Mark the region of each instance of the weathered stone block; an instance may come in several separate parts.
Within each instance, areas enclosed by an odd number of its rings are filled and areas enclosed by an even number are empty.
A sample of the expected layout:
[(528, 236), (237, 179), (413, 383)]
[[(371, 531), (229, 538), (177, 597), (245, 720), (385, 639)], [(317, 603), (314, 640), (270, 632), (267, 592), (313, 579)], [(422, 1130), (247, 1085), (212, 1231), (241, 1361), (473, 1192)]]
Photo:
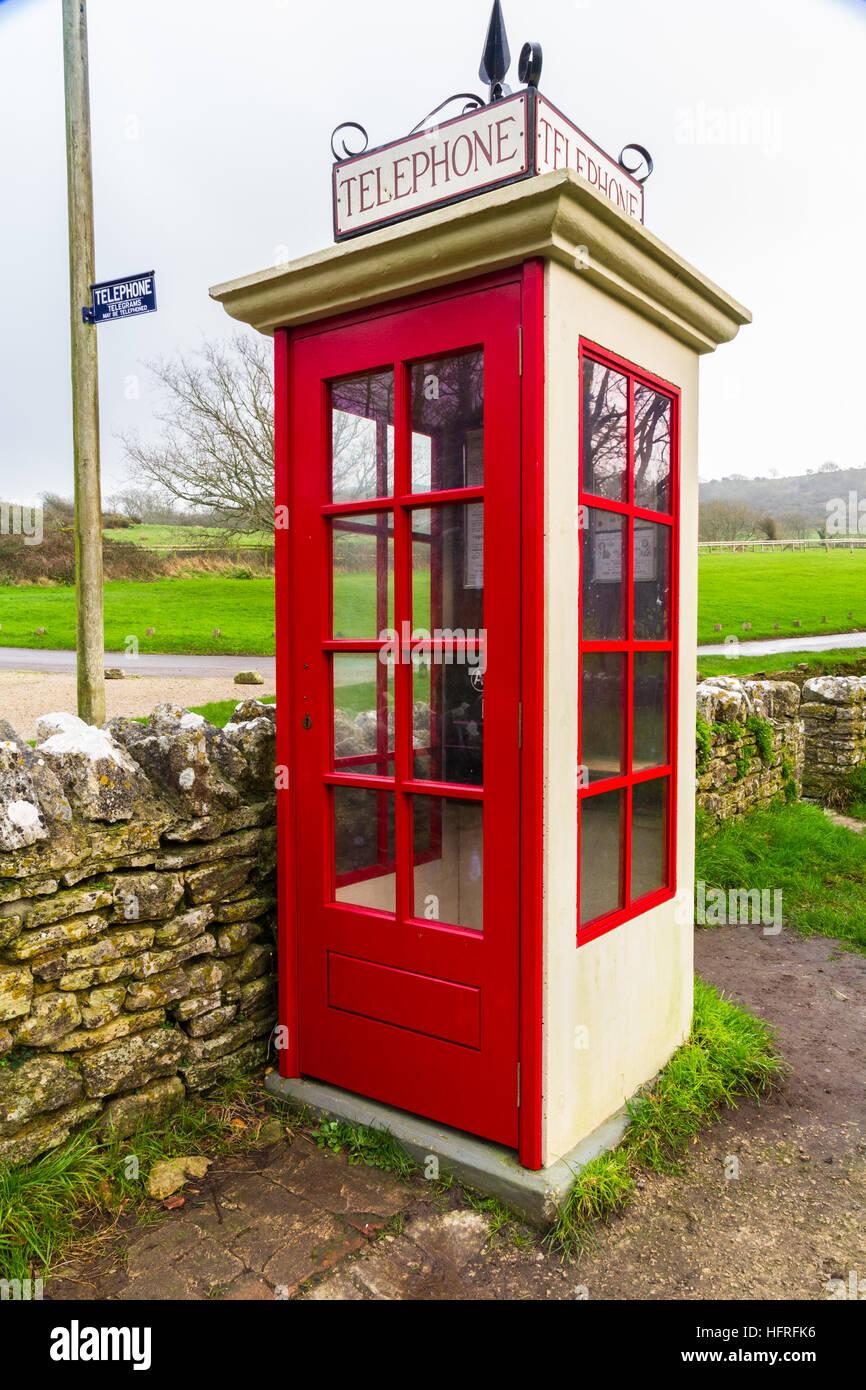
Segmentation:
[(194, 1092), (209, 1089), (221, 1081), (234, 1076), (240, 1075), (264, 1065), (268, 1055), (268, 1044), (266, 1039), (255, 1039), (234, 1052), (224, 1056), (202, 1061), (189, 1061), (182, 1064), (179, 1070), (188, 1090)]
[(31, 930), (42, 926), (96, 911), (101, 908), (110, 907), (112, 903), (112, 894), (110, 886), (104, 883), (79, 887), (66, 891), (59, 892), (40, 901), (28, 903), (24, 913), (24, 930)]
[(192, 1062), (211, 1060), (221, 1057), (235, 1050), (254, 1037), (255, 1031), (253, 1024), (248, 1019), (234, 1024), (214, 1036), (187, 1040), (185, 1058)]
[(218, 899), (235, 890), (245, 883), (256, 862), (253, 858), (241, 858), (224, 863), (220, 862), (205, 865), (188, 871), (185, 876), (186, 891), (189, 901), (194, 904)]
[[(201, 718), (177, 707), (157, 706), (145, 727), (127, 719), (114, 719), (106, 726), (174, 805), (187, 808), (187, 813), (201, 819), (225, 807), (235, 807), (240, 799), (239, 793), (211, 761)], [(191, 838), (205, 838), (196, 834)]]
[(237, 1012), (237, 1004), (229, 1004), (217, 1008), (211, 1012), (199, 1014), (189, 1020), (185, 1029), (191, 1038), (199, 1038), (208, 1036), (231, 1023)]
[(92, 989), (89, 994), (84, 996), (79, 1004), (83, 1028), (90, 1030), (98, 1028), (116, 1018), (120, 1012), (124, 1002), (126, 993), (126, 985), (109, 985)]
[(74, 1129), (92, 1119), (101, 1110), (101, 1102), (82, 1099), (64, 1108), (55, 1110), (25, 1125), (9, 1138), (0, 1138), (0, 1162), (11, 1166), (19, 1163), (28, 1162), (51, 1149), (56, 1148), (67, 1140)]
[(17, 1018), (28, 1013), (33, 993), (33, 980), (31, 972), (27, 967), (5, 966), (0, 962), (0, 1022)]
[(154, 976), (147, 980), (133, 980), (128, 987), (125, 1004), (127, 1009), (134, 1011), (164, 1007), (174, 1001), (182, 998), (190, 993), (190, 982), (182, 969), (176, 969)]
[(276, 897), (269, 895), (259, 895), (245, 898), (235, 902), (221, 902), (217, 908), (215, 915), (217, 922), (224, 924), (232, 923), (237, 921), (259, 917), (273, 909), (276, 905)]
[(155, 930), (154, 944), (160, 949), (180, 945), (201, 935), (214, 918), (214, 908), (209, 902), (172, 918)]
[(38, 1047), (54, 1047), (81, 1023), (81, 1015), (75, 994), (53, 992), (44, 994), (32, 1001), (30, 1012), (24, 1017), (20, 1018), (14, 1026), (14, 1037), (16, 1046)]
[(14, 851), (48, 838), (49, 828), (23, 754), (16, 742), (0, 738), (0, 851)]
[(262, 790), (274, 787), (276, 755), (276, 721), (265, 715), (249, 720), (240, 721), (237, 710), (233, 719), (224, 728), (223, 733), (244, 757), (252, 783)]
[(275, 1004), (277, 979), (276, 975), (267, 974), (241, 985), (241, 1011), (244, 1015), (253, 1014), (258, 1010)]
[(86, 940), (91, 940), (106, 931), (106, 918), (100, 914), (88, 914), (30, 931), (24, 931), (6, 946), (7, 954), (17, 960), (26, 960), (53, 952)]
[(214, 952), (216, 944), (215, 938), (208, 934), (203, 934), (193, 940), (160, 952), (145, 952), (138, 959), (135, 974), (135, 979), (146, 979), (176, 967), (193, 958)]
[(270, 970), (275, 954), (273, 948), (263, 943), (254, 943), (247, 948), (234, 970), (234, 978), (237, 983), (242, 984), (257, 978)]
[(83, 1057), (81, 1065), (86, 1094), (91, 1097), (99, 1097), (140, 1087), (153, 1078), (175, 1072), (183, 1053), (183, 1038), (175, 1030), (159, 1027), (149, 1032), (135, 1035), (117, 1044), (102, 1048)]
[(139, 801), (150, 796), (150, 787), (141, 769), (108, 732), (87, 724), (76, 716), (65, 713), (41, 717), (37, 722), (38, 752), (56, 775), (70, 803), (84, 819), (111, 822), (130, 820), (137, 814)]
[(171, 916), (176, 906), (183, 896), (183, 882), (178, 874), (152, 871), (143, 873), (127, 873), (118, 875), (114, 881), (113, 894), (118, 916), (129, 922), (166, 918)]
[(814, 702), (837, 705), (850, 705), (866, 701), (866, 678), (858, 676), (824, 676), (809, 679), (803, 684), (802, 697), (804, 703)]
[(136, 1014), (124, 1013), (109, 1021), (92, 1029), (82, 1028), (68, 1034), (56, 1044), (57, 1052), (72, 1052), (90, 1050), (160, 1025), (165, 1022), (165, 1011), (161, 1009), (154, 1009), (149, 1011)]
[(0, 739), (10, 753), (13, 748), (18, 750), (21, 765), (26, 772), (34, 789), (45, 822), (50, 826), (57, 823), (68, 823), (72, 817), (71, 808), (58, 779), (42, 757), (31, 748), (11, 727), (5, 720), (0, 719)]
[(77, 1070), (69, 1068), (59, 1057), (47, 1056), (27, 1060), (15, 1069), (7, 1068), (0, 1071), (0, 1137), (5, 1137), (15, 1133), (33, 1117), (71, 1103), (81, 1095), (82, 1079)]
[(213, 960), (202, 960), (186, 967), (185, 973), (190, 985), (190, 992), (197, 994), (209, 993), (222, 987), (230, 982), (232, 978), (232, 971), (229, 965), (221, 961)]
[(163, 1118), (179, 1107), (185, 1095), (183, 1083), (177, 1075), (152, 1080), (140, 1090), (121, 1095), (107, 1103), (98, 1128), (104, 1132), (113, 1131), (118, 1137), (126, 1137), (134, 1132), (142, 1118), (154, 1120)]
[(194, 843), (162, 856), (156, 861), (155, 867), (161, 870), (179, 870), (220, 860), (257, 854), (265, 840), (271, 833), (270, 828), (256, 827), (223, 835), (217, 841), (203, 844)]
[(233, 955), (241, 951), (260, 936), (263, 929), (260, 923), (252, 921), (242, 921), (228, 925), (219, 931), (216, 940), (216, 949), (219, 956)]
[(218, 989), (210, 993), (188, 996), (170, 1008), (170, 1012), (177, 1021), (183, 1023), (203, 1013), (211, 1012), (219, 1007), (223, 1001), (222, 991)]
[(23, 919), (21, 915), (10, 911), (5, 915), (0, 915), (0, 948), (12, 942), (22, 931)]

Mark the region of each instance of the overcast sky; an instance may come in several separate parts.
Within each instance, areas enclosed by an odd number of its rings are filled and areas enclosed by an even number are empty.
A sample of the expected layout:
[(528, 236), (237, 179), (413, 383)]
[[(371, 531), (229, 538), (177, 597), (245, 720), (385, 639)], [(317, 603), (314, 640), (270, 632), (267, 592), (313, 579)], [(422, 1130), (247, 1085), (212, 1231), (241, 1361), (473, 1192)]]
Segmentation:
[[(866, 113), (866, 2), (850, 0), (502, 0), (514, 60), (526, 39), (541, 41), (545, 53), (541, 90), (613, 156), (631, 139), (649, 146), (657, 166), (646, 187), (646, 226), (754, 311), (755, 324), (702, 364), (701, 474), (803, 472), (831, 459), (843, 467), (866, 465), (862, 412), (866, 202), (861, 152)], [(119, 431), (154, 428), (146, 361), (234, 331), (234, 324), (207, 296), (208, 286), (271, 264), (284, 246), (292, 258), (331, 243), (329, 133), (340, 120), (360, 120), (374, 145), (401, 136), (451, 91), (480, 90), (477, 68), (491, 3), (478, 0), (88, 0), (98, 279), (156, 269), (159, 313), (99, 328), (103, 491), (121, 487), (125, 474)], [(0, 500), (72, 491), (64, 127), (60, 0), (0, 0)]]

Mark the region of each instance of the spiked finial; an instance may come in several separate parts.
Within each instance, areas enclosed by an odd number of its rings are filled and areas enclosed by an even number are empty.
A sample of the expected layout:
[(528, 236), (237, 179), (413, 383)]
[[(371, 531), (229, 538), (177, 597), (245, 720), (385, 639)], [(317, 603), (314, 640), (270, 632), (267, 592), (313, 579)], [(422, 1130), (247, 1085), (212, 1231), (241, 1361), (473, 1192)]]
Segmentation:
[(496, 100), (506, 93), (503, 82), (510, 65), (511, 58), (500, 1), (494, 1), (479, 69), (480, 79), (489, 85), (491, 101)]

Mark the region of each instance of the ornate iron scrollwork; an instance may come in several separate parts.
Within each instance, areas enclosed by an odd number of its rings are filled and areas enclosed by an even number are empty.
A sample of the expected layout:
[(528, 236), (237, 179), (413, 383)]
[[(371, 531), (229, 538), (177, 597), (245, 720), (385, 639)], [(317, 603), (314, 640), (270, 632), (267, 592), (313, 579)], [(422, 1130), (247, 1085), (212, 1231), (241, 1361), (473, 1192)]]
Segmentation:
[[(620, 167), (633, 177), (642, 185), (647, 181), (653, 171), (654, 163), (649, 151), (642, 145), (635, 143), (628, 143), (622, 150), (617, 161)], [(637, 164), (629, 164), (624, 157), (630, 151), (634, 152), (639, 156)], [(647, 171), (642, 175), (638, 173), (644, 163)]]
[[(358, 123), (352, 121), (348, 121), (340, 124), (336, 127), (331, 136), (331, 149), (335, 162), (362, 154), (367, 150), (369, 143), (369, 137), (365, 128)], [(337, 138), (340, 132), (351, 130), (358, 132), (363, 138), (363, 145), (358, 149), (350, 149), (344, 138), (341, 140), (342, 152), (341, 154), (336, 147)]]
[(425, 129), (430, 121), (453, 102), (462, 100), (466, 103), (459, 114), (464, 115), (474, 110), (482, 108), (486, 104), (483, 99), (472, 93), (458, 93), (447, 98), (425, 116), (408, 134), (414, 134)]
[(528, 42), (523, 45), (518, 62), (518, 74), (519, 80), (529, 87), (538, 88), (542, 67), (543, 56), (541, 44), (533, 42)]

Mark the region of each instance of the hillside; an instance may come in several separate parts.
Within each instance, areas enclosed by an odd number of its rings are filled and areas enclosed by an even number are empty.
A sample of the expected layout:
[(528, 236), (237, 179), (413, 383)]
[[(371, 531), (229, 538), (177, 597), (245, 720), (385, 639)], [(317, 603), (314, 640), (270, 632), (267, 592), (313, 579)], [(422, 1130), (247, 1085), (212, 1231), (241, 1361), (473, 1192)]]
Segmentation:
[[(798, 517), (811, 527), (826, 524), (828, 517), (828, 503), (840, 498), (844, 499), (847, 507), (848, 494), (853, 491), (866, 502), (866, 467), (775, 478), (765, 477), (750, 479), (731, 477), (701, 482), (699, 490), (699, 502), (723, 501), (740, 503), (763, 515), (768, 514), (777, 520)], [(866, 530), (866, 507), (864, 507), (863, 525)]]

